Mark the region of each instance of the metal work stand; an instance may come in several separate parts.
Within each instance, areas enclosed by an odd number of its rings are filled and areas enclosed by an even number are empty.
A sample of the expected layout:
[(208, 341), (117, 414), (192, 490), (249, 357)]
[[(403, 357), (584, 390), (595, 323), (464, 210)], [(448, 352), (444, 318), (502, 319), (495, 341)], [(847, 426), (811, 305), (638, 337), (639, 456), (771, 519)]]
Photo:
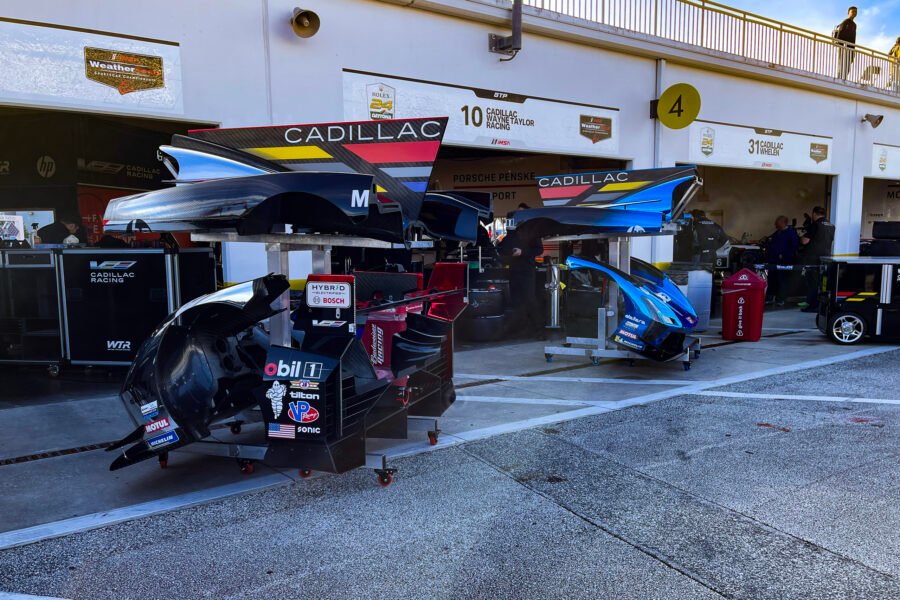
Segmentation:
[[(232, 232), (197, 232), (190, 235), (194, 242), (252, 242), (265, 244), (268, 272), (289, 277), (289, 251), (312, 251), (312, 274), (331, 274), (331, 250), (335, 247), (373, 248), (378, 249), (430, 249), (433, 245), (431, 241), (413, 241), (408, 245), (352, 236), (281, 233), (242, 236)], [(253, 462), (265, 459), (267, 445), (218, 441), (211, 437), (177, 450), (181, 452), (236, 458), (242, 473), (248, 474), (253, 472)], [(269, 319), (270, 339), (273, 345), (290, 346), (292, 325), (290, 318), (288, 289), (273, 303), (284, 309)], [(392, 482), (395, 469), (388, 467), (386, 455), (378, 453), (366, 454), (366, 467), (374, 469), (380, 484), (385, 487)], [(440, 431), (437, 418), (408, 417), (410, 430), (427, 430), (430, 444), (436, 445)], [(259, 410), (249, 409), (239, 414), (228, 424), (233, 435), (241, 434), (242, 423), (256, 423), (262, 421)], [(160, 465), (165, 466), (169, 457), (165, 455), (160, 455)], [(300, 470), (300, 477), (305, 478), (311, 476), (311, 471)]]
[[(554, 355), (582, 356), (590, 358), (593, 365), (598, 366), (603, 358), (622, 359), (628, 360), (632, 366), (636, 360), (651, 360), (634, 352), (622, 349), (609, 341), (610, 332), (614, 331), (619, 324), (618, 285), (610, 279), (608, 284), (607, 305), (598, 308), (597, 331), (597, 338), (566, 337), (564, 344), (559, 346), (545, 346), (544, 351), (547, 362), (552, 362)], [(661, 233), (626, 234), (593, 234), (553, 237), (546, 240), (552, 242), (563, 242), (604, 239), (608, 241), (609, 251), (609, 264), (626, 274), (630, 274), (631, 250), (631, 238), (636, 236), (663, 235), (672, 235), (666, 231)], [(681, 360), (687, 371), (690, 367), (692, 358), (700, 354), (700, 340), (695, 338), (686, 338), (685, 352), (669, 360)], [(551, 308), (555, 313), (550, 316), (551, 326), (559, 324), (559, 302), (551, 302)], [(559, 281), (549, 283), (551, 296), (554, 294), (553, 284), (559, 289)]]

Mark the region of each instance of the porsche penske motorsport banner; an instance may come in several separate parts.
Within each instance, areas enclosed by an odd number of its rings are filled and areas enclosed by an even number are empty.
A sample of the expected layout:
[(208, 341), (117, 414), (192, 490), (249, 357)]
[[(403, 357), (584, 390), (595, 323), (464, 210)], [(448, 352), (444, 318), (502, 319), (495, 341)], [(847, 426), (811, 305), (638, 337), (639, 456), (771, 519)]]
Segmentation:
[(831, 163), (833, 138), (788, 132), (773, 129), (738, 126), (698, 120), (690, 125), (689, 160), (694, 163), (736, 167), (768, 169), (799, 172), (832, 173)]
[(389, 119), (449, 115), (449, 121), (444, 144), (592, 156), (616, 156), (619, 149), (619, 109), (528, 96), (503, 91), (491, 90), (383, 75), (345, 69), (343, 73), (344, 91), (344, 115), (346, 119)]
[[(298, 171), (319, 171), (369, 174), (375, 176), (376, 192), (380, 201), (398, 203), (405, 217), (413, 220), (418, 217), (433, 165), (447, 125), (447, 117), (410, 119), (385, 119), (373, 121), (283, 125), (262, 127), (192, 130), (189, 136), (248, 152)], [(369, 195), (361, 195), (353, 200), (355, 206), (369, 206)]]

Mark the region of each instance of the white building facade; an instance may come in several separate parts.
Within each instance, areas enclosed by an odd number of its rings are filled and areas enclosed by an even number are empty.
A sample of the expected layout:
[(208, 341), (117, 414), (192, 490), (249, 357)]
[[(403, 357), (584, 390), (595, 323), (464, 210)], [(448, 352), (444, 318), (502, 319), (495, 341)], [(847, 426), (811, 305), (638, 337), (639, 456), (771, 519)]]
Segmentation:
[[(696, 203), (736, 237), (758, 238), (770, 233), (775, 217), (782, 213), (799, 221), (816, 205), (826, 206), (837, 231), (833, 254), (854, 255), (874, 220), (900, 220), (896, 196), (900, 177), (900, 101), (884, 68), (873, 81), (860, 56), (847, 82), (817, 72), (778, 65), (649, 33), (647, 27), (619, 27), (539, 8), (542, 2), (526, 2), (523, 21), (523, 47), (513, 59), (488, 51), (488, 35), (509, 35), (510, 3), (502, 0), (160, 0), (151, 5), (103, 0), (58, 3), (45, 0), (7, 0), (0, 11), (0, 67), (16, 64), (16, 77), (0, 80), (0, 111), (63, 111), (168, 123), (172, 132), (195, 126), (228, 127), (446, 115), (451, 118), (444, 144), (454, 149), (435, 166), (431, 188), (476, 187), (494, 190), (498, 212), (514, 209), (520, 201), (536, 203), (531, 177), (560, 171), (699, 164), (707, 185)], [(137, 89), (118, 89), (103, 80), (107, 73), (81, 59), (84, 47), (145, 57), (151, 72), (162, 59), (163, 82), (135, 75)], [(670, 130), (651, 117), (650, 104), (667, 86), (686, 82), (698, 90), (703, 101), (696, 121), (685, 129)], [(317, 14), (322, 25), (312, 38), (297, 38), (289, 23), (295, 4)], [(671, 238), (662, 238), (639, 249), (658, 263), (672, 260)], [(16, 167), (15, 148), (5, 147), (0, 158)], [(884, 117), (876, 129), (863, 119), (866, 115)], [(0, 194), (0, 211), (12, 202)], [(654, 25), (666, 15), (653, 14)]]

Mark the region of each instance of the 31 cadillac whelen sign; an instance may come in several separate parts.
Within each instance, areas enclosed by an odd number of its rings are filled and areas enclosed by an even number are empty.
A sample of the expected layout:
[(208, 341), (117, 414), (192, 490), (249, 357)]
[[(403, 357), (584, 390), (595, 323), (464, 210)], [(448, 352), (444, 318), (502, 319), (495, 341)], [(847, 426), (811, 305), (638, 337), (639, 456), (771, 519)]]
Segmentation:
[(91, 47), (84, 47), (85, 76), (90, 80), (115, 88), (122, 95), (133, 92), (165, 87), (162, 57), (145, 55)]

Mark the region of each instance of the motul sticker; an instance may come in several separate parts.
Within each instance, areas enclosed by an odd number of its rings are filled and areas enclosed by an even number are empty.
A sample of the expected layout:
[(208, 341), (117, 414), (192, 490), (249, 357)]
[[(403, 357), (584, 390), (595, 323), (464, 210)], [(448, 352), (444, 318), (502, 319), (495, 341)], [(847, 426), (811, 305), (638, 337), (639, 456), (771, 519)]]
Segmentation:
[(163, 417), (163, 418), (153, 422), (149, 423), (144, 426), (145, 432), (149, 434), (158, 432), (168, 428), (172, 425), (167, 417)]

